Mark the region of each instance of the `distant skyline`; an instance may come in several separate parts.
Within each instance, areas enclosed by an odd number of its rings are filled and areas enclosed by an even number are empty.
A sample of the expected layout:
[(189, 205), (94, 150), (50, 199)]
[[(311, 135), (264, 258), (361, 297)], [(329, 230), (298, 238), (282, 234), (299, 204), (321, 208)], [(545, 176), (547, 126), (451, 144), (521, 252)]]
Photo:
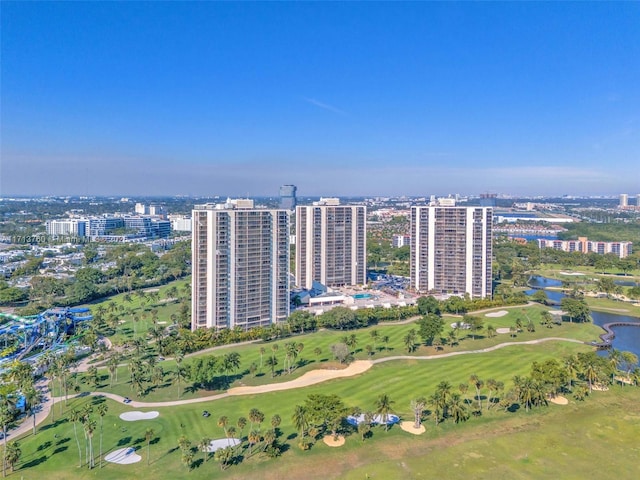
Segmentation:
[(640, 190), (640, 2), (415, 2), (320, 2), (316, 3), (180, 2), (0, 2), (0, 195), (136, 195), (277, 196), (279, 185), (297, 184), (299, 196), (384, 196), (490, 192), (517, 195), (636, 195)]

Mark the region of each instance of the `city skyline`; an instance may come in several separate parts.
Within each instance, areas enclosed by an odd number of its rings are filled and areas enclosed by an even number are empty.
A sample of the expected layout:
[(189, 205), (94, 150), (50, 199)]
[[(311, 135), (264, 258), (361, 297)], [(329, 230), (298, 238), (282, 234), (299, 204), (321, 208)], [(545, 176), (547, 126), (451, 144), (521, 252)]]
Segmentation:
[(640, 136), (639, 132), (640, 36), (636, 21), (640, 12), (638, 3), (351, 3), (347, 4), (197, 3), (60, 3), (2, 2), (2, 77), (0, 195), (276, 195), (279, 185), (295, 184), (302, 196), (410, 195), (493, 192), (528, 195), (613, 195), (624, 191), (632, 195), (640, 188)]

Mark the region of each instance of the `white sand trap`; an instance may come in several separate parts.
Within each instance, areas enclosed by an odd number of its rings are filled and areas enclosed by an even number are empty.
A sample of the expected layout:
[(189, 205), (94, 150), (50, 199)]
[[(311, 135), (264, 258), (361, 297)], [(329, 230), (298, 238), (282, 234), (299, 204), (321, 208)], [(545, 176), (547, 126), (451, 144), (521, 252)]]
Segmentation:
[(628, 378), (619, 376), (615, 376), (615, 380), (621, 383), (628, 384), (626, 385), (631, 385), (634, 383)]
[(142, 457), (135, 453), (135, 449), (132, 447), (121, 448), (110, 453), (104, 457), (105, 461), (118, 464), (131, 464), (136, 463), (140, 461)]
[(491, 312), (484, 315), (487, 317), (497, 318), (502, 317), (508, 314), (508, 311), (504, 310), (502, 310), (495, 312)]
[(339, 447), (345, 444), (345, 437), (343, 436), (338, 436), (337, 439), (334, 439), (333, 435), (327, 435), (323, 437), (323, 442), (327, 445), (331, 447)]
[(592, 388), (593, 391), (608, 391), (609, 389), (609, 387), (605, 385), (593, 385)]
[(132, 411), (130, 412), (125, 412), (120, 415), (120, 418), (125, 421), (129, 421), (148, 420), (156, 418), (160, 415), (158, 411), (143, 412), (137, 411)]
[(566, 312), (561, 310), (549, 310), (549, 313), (552, 315), (562, 316), (566, 315)]
[(168, 323), (165, 321), (161, 321), (157, 322), (159, 325), (165, 325)]
[(569, 403), (567, 398), (563, 396), (559, 395), (555, 395), (557, 396), (549, 396), (548, 399), (550, 402), (559, 405), (566, 405)]
[(567, 272), (561, 271), (558, 273), (562, 275), (573, 276), (582, 276), (586, 275), (584, 273), (576, 272)]
[(503, 328), (498, 328), (496, 329), (496, 333), (501, 334), (506, 334), (510, 333), (510, 328), (502, 327)]
[(400, 426), (402, 430), (412, 434), (417, 435), (424, 433), (426, 430), (424, 426), (425, 425), (420, 425), (420, 428), (416, 429), (413, 421), (404, 421), (402, 422), (401, 422)]
[(217, 451), (215, 450), (222, 449), (228, 447), (232, 447), (240, 444), (242, 442), (238, 439), (234, 438), (226, 438), (220, 439), (212, 440), (209, 445), (206, 449), (206, 451), (211, 453)]

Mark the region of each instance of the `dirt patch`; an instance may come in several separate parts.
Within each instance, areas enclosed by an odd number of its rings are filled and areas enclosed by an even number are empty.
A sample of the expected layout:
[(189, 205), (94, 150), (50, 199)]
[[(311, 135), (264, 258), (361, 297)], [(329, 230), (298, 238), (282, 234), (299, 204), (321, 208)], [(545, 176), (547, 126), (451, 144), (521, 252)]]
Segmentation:
[(338, 436), (337, 438), (332, 435), (327, 435), (323, 437), (323, 442), (327, 445), (331, 447), (339, 447), (344, 445), (345, 443), (345, 437), (343, 436)]
[(405, 421), (400, 423), (400, 426), (402, 430), (415, 435), (419, 435), (425, 432), (426, 430), (424, 426), (425, 425), (420, 425), (420, 428), (416, 429), (414, 425), (414, 422), (409, 421)]

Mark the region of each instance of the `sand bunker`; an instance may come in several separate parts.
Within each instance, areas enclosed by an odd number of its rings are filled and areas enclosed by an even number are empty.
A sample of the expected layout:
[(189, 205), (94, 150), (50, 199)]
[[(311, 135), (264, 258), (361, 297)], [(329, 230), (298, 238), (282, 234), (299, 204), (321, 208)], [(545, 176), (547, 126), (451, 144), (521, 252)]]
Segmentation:
[(582, 276), (586, 275), (584, 273), (574, 272), (567, 272), (561, 271), (558, 273), (562, 275), (573, 276)]
[(401, 422), (400, 426), (402, 430), (412, 434), (417, 435), (424, 433), (426, 430), (424, 426), (425, 425), (420, 425), (420, 428), (416, 429), (413, 421), (404, 421), (402, 422)]
[(609, 389), (609, 387), (605, 385), (592, 385), (591, 389), (594, 391), (608, 391)]
[(139, 462), (141, 460), (141, 456), (135, 453), (135, 449), (132, 447), (121, 448), (110, 453), (104, 457), (105, 461), (118, 464), (131, 464)]
[(485, 316), (488, 317), (497, 318), (502, 317), (508, 314), (508, 311), (504, 310), (499, 310), (501, 311), (486, 313)]
[(555, 395), (557, 396), (552, 396), (548, 397), (548, 400), (552, 403), (559, 405), (566, 405), (569, 403), (567, 398), (563, 396), (559, 395)]
[(125, 412), (120, 415), (120, 418), (125, 421), (129, 421), (148, 420), (156, 418), (160, 415), (158, 411), (143, 412), (137, 411), (132, 411), (130, 412)]
[(506, 334), (510, 333), (510, 328), (502, 327), (504, 328), (498, 328), (496, 329), (496, 333), (501, 334)]
[(333, 437), (333, 435), (327, 435), (323, 437), (323, 442), (327, 445), (331, 447), (337, 447), (341, 446), (345, 444), (345, 437), (343, 436), (339, 436), (336, 438)]
[(234, 438), (225, 438), (221, 439), (212, 440), (209, 445), (206, 449), (206, 451), (211, 453), (216, 451), (216, 450), (239, 445), (242, 442), (238, 439)]

